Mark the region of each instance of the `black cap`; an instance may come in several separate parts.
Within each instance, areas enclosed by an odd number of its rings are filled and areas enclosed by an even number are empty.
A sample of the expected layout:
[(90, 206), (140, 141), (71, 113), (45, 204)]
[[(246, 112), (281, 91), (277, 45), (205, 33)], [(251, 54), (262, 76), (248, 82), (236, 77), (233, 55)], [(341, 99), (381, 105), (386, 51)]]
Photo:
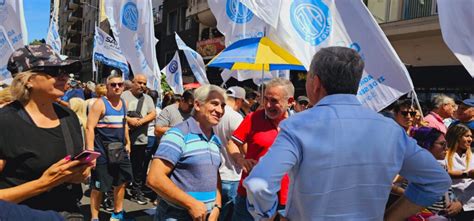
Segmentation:
[(7, 68), (11, 73), (13, 77), (18, 73), (28, 71), (36, 71), (43, 72), (52, 76), (58, 75), (62, 73), (76, 73), (80, 71), (82, 67), (81, 61), (77, 60), (69, 60), (71, 59), (62, 60), (53, 50), (50, 45), (44, 44), (38, 45), (29, 45), (22, 48), (17, 49), (10, 57), (8, 63)]

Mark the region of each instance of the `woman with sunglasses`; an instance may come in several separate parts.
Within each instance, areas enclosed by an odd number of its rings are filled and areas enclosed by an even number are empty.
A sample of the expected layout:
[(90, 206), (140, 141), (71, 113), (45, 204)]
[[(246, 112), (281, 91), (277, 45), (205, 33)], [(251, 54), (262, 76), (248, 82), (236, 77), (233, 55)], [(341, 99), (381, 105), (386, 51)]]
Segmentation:
[(472, 156), (472, 152), (470, 147), (472, 140), (472, 134), (469, 128), (462, 124), (458, 124), (449, 128), (446, 135), (446, 140), (448, 145), (448, 149), (445, 163), (447, 166), (448, 172), (453, 180), (452, 189), (453, 187), (455, 193), (463, 204), (463, 212), (461, 212), (457, 218), (457, 220), (473, 220), (474, 218), (474, 160)]
[(8, 69), (14, 77), (11, 88), (12, 95), (15, 101), (1, 109), (0, 117), (0, 190), (0, 200), (24, 204), (35, 209), (62, 212), (67, 217), (82, 217), (77, 204), (82, 196), (82, 190), (80, 184), (89, 174), (90, 165), (86, 164), (80, 165), (78, 160), (72, 160), (73, 156), (81, 152), (83, 148), (80, 125), (77, 117), (71, 110), (55, 103), (64, 94), (62, 90), (67, 80), (67, 75), (62, 74), (61, 70), (76, 71), (80, 70), (81, 64), (77, 61), (63, 61), (53, 52), (50, 46), (44, 44), (42, 45), (26, 46), (15, 51), (8, 62)]

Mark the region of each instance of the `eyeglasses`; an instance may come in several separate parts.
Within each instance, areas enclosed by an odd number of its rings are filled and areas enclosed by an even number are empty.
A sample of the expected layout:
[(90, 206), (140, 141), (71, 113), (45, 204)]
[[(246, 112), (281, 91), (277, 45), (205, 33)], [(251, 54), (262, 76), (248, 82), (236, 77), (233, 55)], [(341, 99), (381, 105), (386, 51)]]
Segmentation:
[(437, 144), (443, 147), (444, 148), (448, 147), (447, 146), (447, 142), (445, 141), (441, 142), (434, 142), (434, 144)]
[(401, 114), (406, 117), (406, 115), (407, 117), (409, 113), (411, 117), (414, 117), (416, 115), (416, 111), (400, 111)]
[(120, 82), (122, 83), (110, 83), (110, 86), (114, 88), (118, 86), (118, 87), (122, 88), (120, 87), (123, 87), (124, 83)]
[(305, 101), (304, 101), (297, 102), (301, 105), (308, 105), (309, 103)]

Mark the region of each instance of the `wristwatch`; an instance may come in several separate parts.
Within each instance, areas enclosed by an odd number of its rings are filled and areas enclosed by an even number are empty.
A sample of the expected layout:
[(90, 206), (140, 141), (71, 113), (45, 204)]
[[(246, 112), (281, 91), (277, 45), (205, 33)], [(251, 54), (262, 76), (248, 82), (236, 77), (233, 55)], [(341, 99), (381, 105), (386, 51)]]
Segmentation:
[(466, 171), (465, 170), (462, 174), (463, 179), (464, 178), (468, 178), (469, 176), (468, 172)]

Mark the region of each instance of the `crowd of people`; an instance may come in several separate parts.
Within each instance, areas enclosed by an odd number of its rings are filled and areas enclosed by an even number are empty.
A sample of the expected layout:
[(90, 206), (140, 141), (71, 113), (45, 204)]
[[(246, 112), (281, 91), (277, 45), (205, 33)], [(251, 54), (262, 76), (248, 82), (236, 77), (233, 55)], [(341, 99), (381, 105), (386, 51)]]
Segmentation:
[[(433, 107), (422, 117), (426, 110), (421, 110), (412, 99), (401, 99), (378, 114), (362, 105), (355, 97), (365, 64), (355, 50), (341, 47), (324, 48), (314, 56), (306, 81), (306, 95), (295, 97), (295, 88), (289, 80), (276, 78), (266, 83), (262, 94), (237, 86), (224, 89), (214, 85), (204, 85), (179, 95), (168, 92), (162, 96), (147, 87), (147, 77), (138, 73), (128, 82), (118, 75), (110, 75), (104, 83), (80, 82), (66, 74), (78, 72), (82, 66), (78, 61), (62, 60), (45, 44), (18, 49), (9, 60), (8, 69), (15, 76), (12, 85), (0, 91), (0, 220), (68, 220), (84, 220), (84, 214), (78, 206), (83, 194), (81, 182), (90, 188), (90, 220), (98, 220), (101, 207), (111, 212), (110, 220), (127, 220), (124, 198), (128, 191), (132, 201), (142, 205), (151, 202), (156, 206), (155, 220), (329, 220), (474, 220), (474, 160), (471, 149), (474, 126), (474, 99), (457, 100), (442, 94), (433, 97)], [(85, 152), (101, 154), (95, 160), (83, 161), (75, 156)], [(155, 193), (147, 196), (143, 193), (149, 190)]]

